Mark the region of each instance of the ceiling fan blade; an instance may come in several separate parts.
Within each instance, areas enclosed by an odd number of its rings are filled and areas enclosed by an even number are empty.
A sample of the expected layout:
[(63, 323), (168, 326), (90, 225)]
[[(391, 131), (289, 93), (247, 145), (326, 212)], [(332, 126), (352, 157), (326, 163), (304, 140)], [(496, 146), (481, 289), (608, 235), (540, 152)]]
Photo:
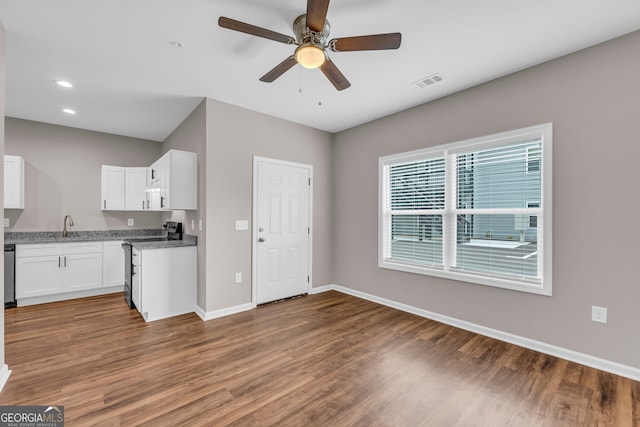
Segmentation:
[(335, 52), (352, 51), (375, 50), (398, 49), (401, 43), (401, 33), (388, 33), (386, 34), (368, 35), (333, 39), (328, 43), (329, 48)]
[(252, 35), (276, 41), (287, 44), (295, 44), (296, 42), (294, 38), (280, 33), (242, 22), (229, 18), (221, 16), (218, 20), (218, 25), (221, 27)]
[(328, 57), (320, 69), (335, 87), (339, 91), (343, 90), (351, 86), (350, 82), (346, 78), (332, 61)]
[(259, 80), (265, 82), (269, 83), (274, 81), (283, 74), (291, 68), (297, 63), (294, 56), (292, 55), (287, 58), (275, 67), (260, 78)]
[(329, 4), (329, 0), (307, 0), (306, 22), (306, 26), (311, 30), (315, 32), (322, 32), (324, 28), (327, 13)]

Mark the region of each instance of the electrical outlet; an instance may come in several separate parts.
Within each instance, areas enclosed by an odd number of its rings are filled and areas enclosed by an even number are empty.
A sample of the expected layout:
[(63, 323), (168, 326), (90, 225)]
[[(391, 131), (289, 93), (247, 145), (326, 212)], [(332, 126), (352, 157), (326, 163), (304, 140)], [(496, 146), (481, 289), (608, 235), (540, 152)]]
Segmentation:
[(242, 281), (242, 273), (240, 272), (236, 272), (235, 275), (235, 283), (241, 283)]
[(592, 321), (605, 324), (607, 323), (607, 308), (595, 306), (592, 306)]
[(199, 220), (199, 231), (202, 231), (202, 220)]
[(10, 227), (10, 219), (8, 218), (4, 218), (4, 227), (6, 228)]
[(192, 219), (191, 224), (191, 229), (192, 231), (195, 230), (195, 220)]
[(134, 224), (134, 218), (128, 218), (128, 226), (133, 226)]

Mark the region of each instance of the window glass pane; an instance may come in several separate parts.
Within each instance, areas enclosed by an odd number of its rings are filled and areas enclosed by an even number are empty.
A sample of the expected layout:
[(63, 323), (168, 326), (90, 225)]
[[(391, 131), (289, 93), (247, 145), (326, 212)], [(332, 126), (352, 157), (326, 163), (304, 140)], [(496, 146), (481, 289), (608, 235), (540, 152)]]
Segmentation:
[(538, 278), (538, 252), (537, 231), (536, 227), (531, 227), (532, 221), (537, 225), (537, 217), (529, 215), (517, 214), (509, 215), (458, 215), (457, 224), (457, 269), (525, 278)]
[(444, 197), (445, 189), (445, 158), (439, 158), (389, 166), (389, 183), (391, 210), (410, 210), (443, 209), (445, 205)]
[(540, 166), (541, 158), (541, 140), (536, 140), (495, 148), (460, 154), (457, 157), (457, 207), (461, 209), (484, 208), (525, 208), (527, 200), (541, 200), (541, 186)]
[(433, 266), (439, 266), (443, 264), (442, 251), (442, 216), (438, 215), (391, 215), (391, 250), (390, 255), (393, 260), (408, 262), (414, 264)]

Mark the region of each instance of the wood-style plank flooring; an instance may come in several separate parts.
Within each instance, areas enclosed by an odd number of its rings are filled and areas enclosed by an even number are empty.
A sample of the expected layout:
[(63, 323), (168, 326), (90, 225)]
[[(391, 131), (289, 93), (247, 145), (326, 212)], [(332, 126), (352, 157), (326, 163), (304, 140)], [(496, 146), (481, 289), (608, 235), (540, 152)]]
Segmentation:
[(327, 292), (263, 306), (251, 311), (206, 322), (191, 314), (146, 324), (135, 310), (128, 310), (120, 294), (6, 310), (6, 361), (13, 373), (0, 397), (0, 405), (64, 405), (66, 426), (228, 426), (616, 426), (640, 426), (640, 383), (492, 339), (336, 292)]

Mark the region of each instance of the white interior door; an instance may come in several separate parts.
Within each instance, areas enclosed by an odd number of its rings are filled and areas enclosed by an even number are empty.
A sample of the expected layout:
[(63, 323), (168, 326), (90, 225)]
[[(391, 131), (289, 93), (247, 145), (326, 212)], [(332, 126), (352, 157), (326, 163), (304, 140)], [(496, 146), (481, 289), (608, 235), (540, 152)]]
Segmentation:
[(310, 280), (311, 175), (312, 171), (311, 166), (260, 158), (255, 158), (254, 165), (254, 286), (255, 304), (261, 304), (309, 292)]

